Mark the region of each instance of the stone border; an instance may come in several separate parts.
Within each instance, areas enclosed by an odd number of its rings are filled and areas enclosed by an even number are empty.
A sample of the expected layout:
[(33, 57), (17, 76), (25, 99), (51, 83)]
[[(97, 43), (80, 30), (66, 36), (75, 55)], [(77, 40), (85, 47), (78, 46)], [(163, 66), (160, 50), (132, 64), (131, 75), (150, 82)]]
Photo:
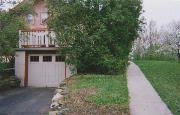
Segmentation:
[(64, 105), (64, 99), (65, 95), (69, 94), (69, 89), (67, 87), (67, 80), (65, 83), (65, 81), (61, 83), (60, 83), (59, 87), (55, 90), (55, 93), (52, 99), (52, 104), (51, 102), (50, 108), (49, 115), (62, 115), (64, 113), (69, 111), (69, 108), (65, 108)]

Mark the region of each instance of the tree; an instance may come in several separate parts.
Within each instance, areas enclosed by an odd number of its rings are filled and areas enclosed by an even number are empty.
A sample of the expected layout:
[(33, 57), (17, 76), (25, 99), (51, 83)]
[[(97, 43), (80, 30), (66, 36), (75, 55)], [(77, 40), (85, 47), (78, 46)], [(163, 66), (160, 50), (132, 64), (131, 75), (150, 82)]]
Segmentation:
[(33, 8), (32, 7), (33, 2), (25, 1), (24, 4), (18, 7), (13, 9), (8, 12), (2, 11), (0, 13), (0, 58), (4, 57), (5, 59), (10, 60), (14, 58), (15, 50), (18, 46), (19, 36), (19, 29), (21, 29), (26, 28), (25, 21), (23, 17), (24, 16), (33, 11), (29, 9)]
[(180, 40), (180, 22), (172, 22), (170, 23), (165, 27), (161, 30), (162, 40), (162, 46), (161, 50), (164, 51), (167, 51), (165, 52), (166, 54), (167, 55), (168, 55), (174, 58), (177, 58), (178, 50), (178, 44)]
[(143, 29), (144, 30), (139, 32), (139, 36), (138, 39), (135, 40), (134, 48), (134, 52), (133, 50), (135, 57), (136, 55), (136, 58), (140, 59), (146, 57), (150, 58), (153, 57), (154, 53), (154, 50), (156, 50), (156, 48), (159, 44), (159, 42), (158, 42), (160, 38), (156, 25), (156, 22), (152, 20), (147, 24), (144, 24)]
[(177, 55), (178, 43), (180, 40), (180, 22), (172, 22), (166, 25), (164, 25), (159, 31), (157, 28), (154, 21), (150, 21), (150, 23), (145, 27), (144, 31), (139, 34), (139, 38), (135, 41), (134, 50), (133, 52), (137, 58), (138, 56), (145, 59), (168, 60), (173, 60), (177, 58)]
[(131, 49), (132, 43), (137, 37), (137, 33), (140, 28), (141, 19), (139, 21), (139, 17), (141, 13), (141, 0), (79, 0), (47, 0), (49, 6), (49, 10), (51, 17), (49, 21), (49, 27), (55, 30), (58, 41), (60, 48), (60, 52), (68, 57), (66, 61), (70, 64), (72, 64), (76, 66), (79, 72), (88, 73), (96, 73), (111, 74), (124, 73), (126, 68), (129, 53)]

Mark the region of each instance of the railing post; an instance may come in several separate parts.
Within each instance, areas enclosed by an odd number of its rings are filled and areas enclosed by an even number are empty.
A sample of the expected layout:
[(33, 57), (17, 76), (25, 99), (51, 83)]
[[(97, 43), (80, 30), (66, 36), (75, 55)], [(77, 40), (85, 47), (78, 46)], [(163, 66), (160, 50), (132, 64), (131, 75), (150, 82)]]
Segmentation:
[(48, 37), (49, 39), (48, 35), (48, 31), (45, 31), (45, 44), (47, 48), (49, 44), (49, 40)]
[(22, 48), (22, 34), (20, 29), (19, 32), (19, 48)]

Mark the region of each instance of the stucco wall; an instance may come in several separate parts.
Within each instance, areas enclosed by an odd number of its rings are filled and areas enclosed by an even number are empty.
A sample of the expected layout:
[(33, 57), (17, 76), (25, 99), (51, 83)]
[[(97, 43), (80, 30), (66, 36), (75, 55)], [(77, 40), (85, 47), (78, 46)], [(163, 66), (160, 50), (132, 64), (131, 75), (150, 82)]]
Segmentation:
[(16, 55), (15, 60), (15, 73), (16, 77), (18, 77), (21, 81), (21, 86), (24, 86), (24, 82), (25, 70), (25, 51), (16, 51), (16, 53), (15, 57)]
[(29, 25), (30, 29), (37, 29), (35, 30), (40, 29), (47, 29), (47, 24), (45, 23), (42, 24), (41, 21), (41, 13), (47, 13), (48, 12), (48, 8), (46, 6), (46, 2), (45, 4), (44, 0), (40, 0), (37, 2), (36, 3), (34, 6), (35, 13), (34, 16), (34, 24), (31, 24)]

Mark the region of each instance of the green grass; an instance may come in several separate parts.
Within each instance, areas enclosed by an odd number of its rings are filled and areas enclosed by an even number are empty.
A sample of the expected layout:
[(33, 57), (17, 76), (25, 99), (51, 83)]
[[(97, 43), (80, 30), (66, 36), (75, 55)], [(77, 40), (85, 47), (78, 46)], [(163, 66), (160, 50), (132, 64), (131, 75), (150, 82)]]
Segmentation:
[(180, 115), (180, 64), (176, 62), (160, 61), (136, 61), (135, 63), (139, 66), (146, 76), (156, 90), (159, 94), (160, 96), (170, 109), (174, 114), (175, 115)]
[(80, 75), (73, 78), (75, 81), (71, 87), (73, 91), (74, 90), (77, 91), (84, 88), (93, 88), (96, 90), (96, 94), (95, 95), (91, 95), (86, 98), (89, 100), (89, 101), (98, 105), (106, 105), (104, 106), (113, 105), (118, 105), (122, 107), (128, 108), (129, 103), (128, 90), (127, 85), (127, 81), (126, 76), (120, 75), (116, 76), (102, 75)]

